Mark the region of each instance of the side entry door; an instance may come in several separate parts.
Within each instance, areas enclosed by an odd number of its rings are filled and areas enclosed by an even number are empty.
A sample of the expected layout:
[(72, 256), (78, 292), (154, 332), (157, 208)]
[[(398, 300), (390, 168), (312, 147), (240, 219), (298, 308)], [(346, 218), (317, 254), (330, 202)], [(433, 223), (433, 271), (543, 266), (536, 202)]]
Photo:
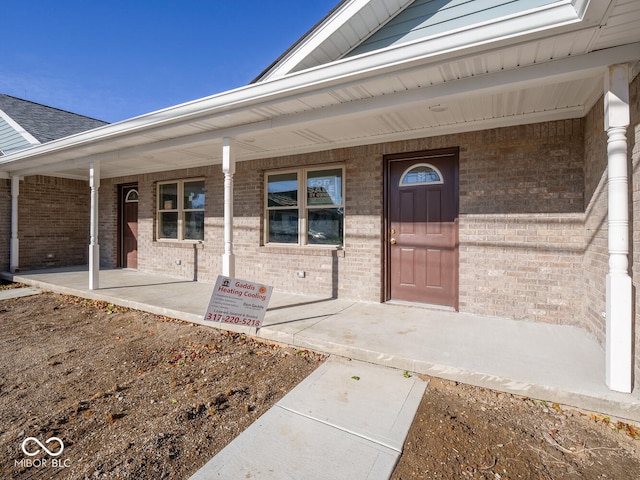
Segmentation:
[(120, 214), (120, 250), (121, 254), (120, 263), (122, 268), (137, 269), (137, 262), (138, 230), (138, 184), (133, 185), (126, 185), (121, 187), (121, 194), (120, 203), (121, 207)]

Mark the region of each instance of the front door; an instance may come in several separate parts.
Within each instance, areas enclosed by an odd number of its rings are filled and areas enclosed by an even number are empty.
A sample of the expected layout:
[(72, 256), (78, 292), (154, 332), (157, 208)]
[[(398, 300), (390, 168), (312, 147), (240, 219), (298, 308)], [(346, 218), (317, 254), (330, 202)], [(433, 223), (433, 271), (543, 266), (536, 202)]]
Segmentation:
[(120, 202), (121, 206), (120, 217), (120, 225), (121, 239), (120, 243), (121, 259), (120, 263), (122, 268), (128, 268), (137, 269), (137, 263), (138, 225), (138, 186), (137, 185), (127, 185), (121, 187), (121, 193)]
[(447, 306), (458, 308), (458, 149), (443, 150), (387, 156), (387, 239), (388, 282), (387, 299)]

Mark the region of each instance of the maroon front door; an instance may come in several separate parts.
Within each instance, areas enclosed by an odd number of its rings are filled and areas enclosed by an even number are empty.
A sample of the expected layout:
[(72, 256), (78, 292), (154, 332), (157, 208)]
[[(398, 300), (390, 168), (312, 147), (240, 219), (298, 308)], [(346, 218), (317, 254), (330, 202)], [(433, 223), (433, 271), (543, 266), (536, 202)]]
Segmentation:
[(121, 235), (121, 267), (136, 269), (137, 265), (138, 224), (138, 194), (137, 185), (129, 185), (121, 187), (121, 223), (120, 227)]
[(388, 299), (447, 306), (458, 308), (458, 149), (444, 150), (387, 156), (387, 222)]

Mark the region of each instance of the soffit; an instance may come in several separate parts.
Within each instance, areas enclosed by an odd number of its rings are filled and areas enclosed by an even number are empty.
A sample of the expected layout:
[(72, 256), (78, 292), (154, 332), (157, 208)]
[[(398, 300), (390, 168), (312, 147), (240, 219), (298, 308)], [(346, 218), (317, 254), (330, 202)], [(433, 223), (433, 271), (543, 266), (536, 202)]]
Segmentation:
[[(0, 171), (26, 175), (40, 173), (86, 178), (89, 160), (101, 160), (103, 178), (216, 164), (221, 162), (222, 136), (233, 136), (236, 140), (235, 153), (239, 161), (318, 151), (350, 146), (551, 120), (583, 117), (602, 95), (604, 70), (608, 64), (640, 59), (639, 43), (593, 52), (596, 46), (623, 43), (612, 39), (617, 17), (634, 18), (640, 10), (640, 2), (617, 2), (607, 13), (603, 25), (531, 40), (460, 56), (429, 58), (408, 62), (404, 69), (396, 66), (350, 78), (338, 78), (281, 91), (277, 95), (252, 98), (250, 102), (236, 103), (225, 100), (234, 96), (234, 91), (223, 94), (218, 107), (199, 111), (197, 115), (172, 118), (170, 123), (137, 131), (136, 125), (145, 126), (145, 117), (124, 122), (129, 130), (121, 135), (100, 135), (101, 128), (91, 134), (97, 138), (62, 150), (38, 154), (42, 149), (38, 146), (14, 164), (0, 163)], [(635, 20), (636, 28), (623, 41), (640, 42), (640, 20)], [(438, 113), (428, 107), (446, 103), (448, 110)], [(262, 92), (268, 85), (254, 85), (246, 90)], [(162, 111), (150, 115), (156, 118), (166, 114)]]

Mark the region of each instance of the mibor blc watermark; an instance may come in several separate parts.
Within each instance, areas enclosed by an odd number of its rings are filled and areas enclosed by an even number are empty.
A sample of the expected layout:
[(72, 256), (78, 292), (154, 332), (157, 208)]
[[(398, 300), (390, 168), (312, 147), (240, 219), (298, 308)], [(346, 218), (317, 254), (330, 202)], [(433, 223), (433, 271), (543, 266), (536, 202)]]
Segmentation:
[(29, 457), (35, 457), (43, 451), (47, 456), (40, 458), (26, 458), (19, 460), (14, 460), (14, 467), (29, 468), (33, 467), (38, 468), (48, 467), (57, 468), (66, 468), (70, 467), (70, 460), (58, 458), (63, 453), (64, 447), (63, 441), (57, 437), (51, 437), (43, 443), (38, 439), (34, 437), (27, 437), (22, 441), (21, 448), (23, 453)]

